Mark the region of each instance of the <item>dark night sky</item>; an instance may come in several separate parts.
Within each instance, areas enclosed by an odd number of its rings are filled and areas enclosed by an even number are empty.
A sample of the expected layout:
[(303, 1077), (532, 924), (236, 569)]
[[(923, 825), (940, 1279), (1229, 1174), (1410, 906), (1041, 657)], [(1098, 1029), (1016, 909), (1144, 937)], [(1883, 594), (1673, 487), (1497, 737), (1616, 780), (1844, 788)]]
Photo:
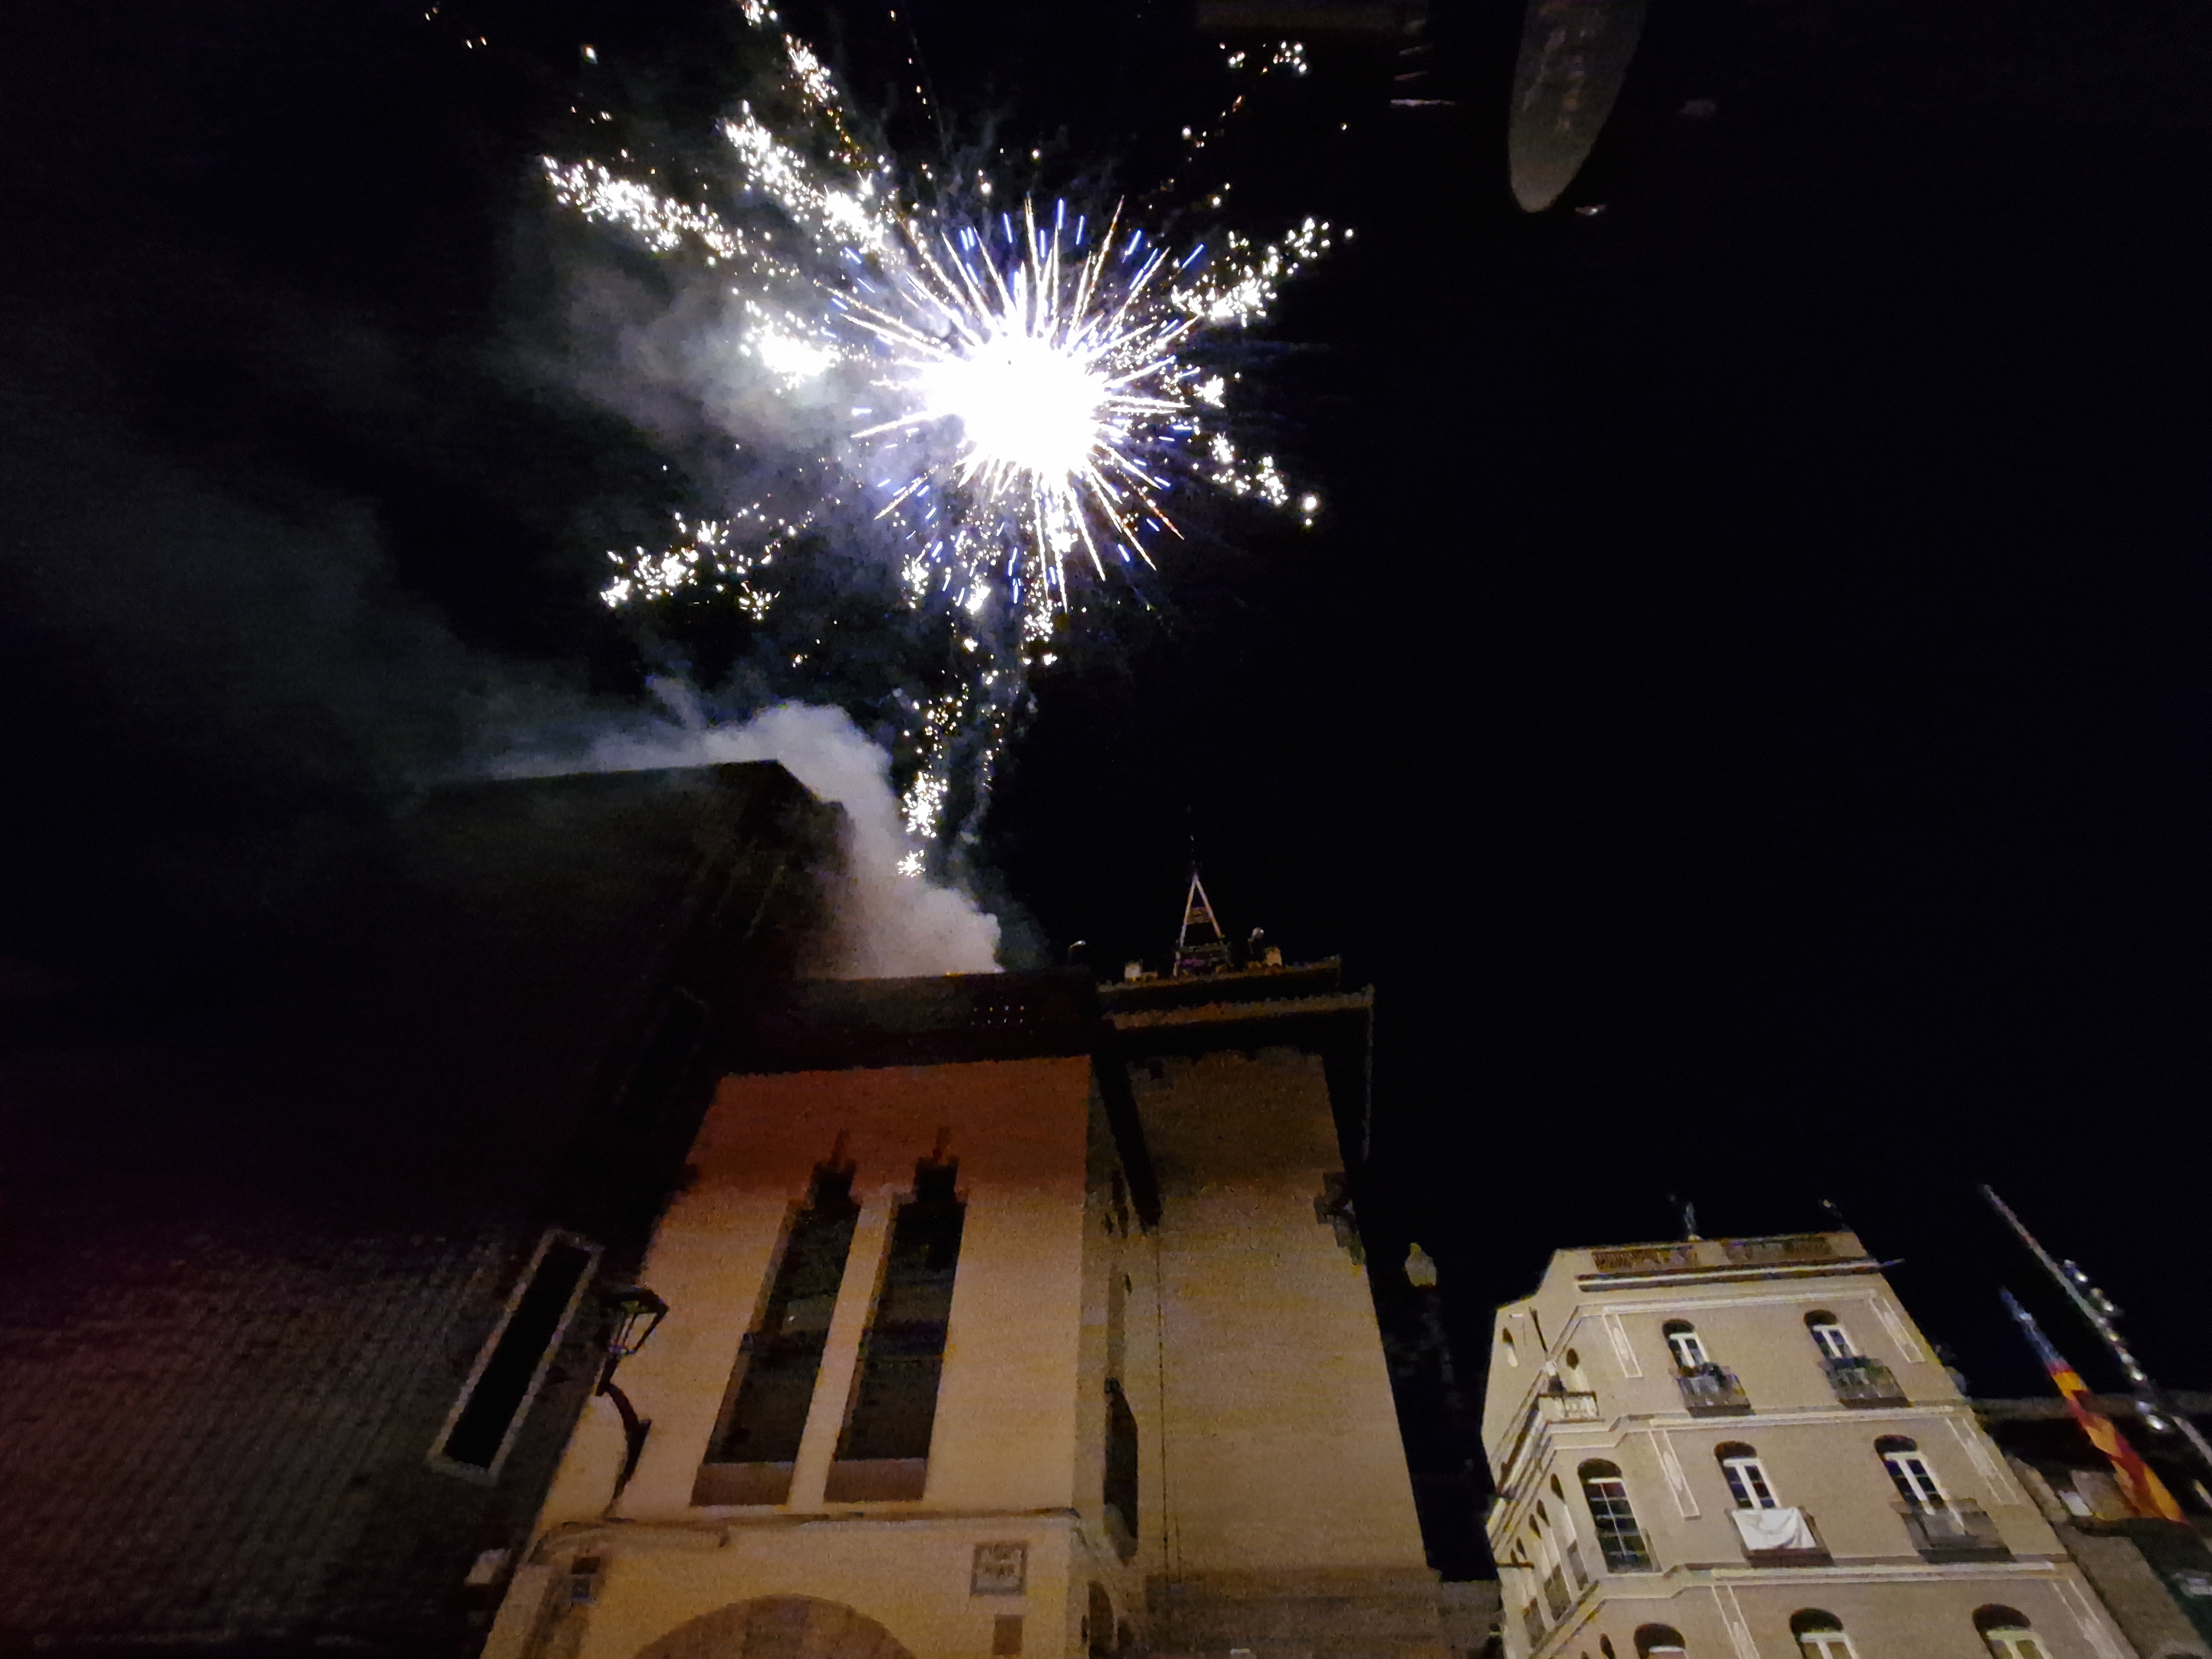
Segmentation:
[[(2153, 1367), (2177, 1384), (2212, 1384), (2192, 1251), (2204, 1188), (2212, 826), (2212, 550), (2206, 546), (2206, 108), (2212, 29), (2179, 3), (2087, 9), (2055, 0), (1739, 0), (1660, 6), (1607, 140), (1562, 210), (1532, 220), (1510, 206), (1501, 138), (1516, 6), (1442, 11), (1436, 110), (1389, 109), (1382, 64), (1319, 46), (1306, 101), (1249, 129), (1237, 166), (1249, 213), (1316, 210), (1358, 227), (1358, 242), (1285, 302), (1268, 361), (1281, 453), (1331, 504), (1312, 536), (1258, 528), (1166, 568), (1154, 611), (1094, 618), (1046, 675), (984, 830), (984, 858), (1054, 951), (1083, 937), (1106, 963), (1165, 946), (1194, 839), (1225, 919), (1306, 956), (1340, 951), (1380, 997), (1372, 1236), (1429, 1246), (1468, 1333), (1561, 1245), (1667, 1237), (1680, 1191), (1713, 1234), (1809, 1227), (1835, 1199), (1986, 1393), (2039, 1388), (1994, 1297), (2030, 1273), (1972, 1194), (1984, 1178), (2105, 1279)], [(593, 597), (609, 525), (654, 508), (659, 453), (547, 367), (559, 299), (530, 158), (550, 142), (580, 40), (649, 65), (670, 102), (712, 112), (727, 9), (705, 1), (452, 7), (82, 3), (18, 19), (0, 81), (0, 674), (7, 677), (6, 1021), (30, 1033), (56, 988), (177, 973), (392, 781), (456, 766), (506, 723), (636, 696), (648, 659)], [(1139, 180), (1210, 95), (1213, 52), (1171, 8), (972, 0), (908, 10), (945, 103), (999, 114), (1007, 143), (1113, 155)], [(892, 37), (862, 8), (820, 24), (864, 86)], [(2086, 1333), (2053, 1306), (2053, 1333), (2104, 1382)]]

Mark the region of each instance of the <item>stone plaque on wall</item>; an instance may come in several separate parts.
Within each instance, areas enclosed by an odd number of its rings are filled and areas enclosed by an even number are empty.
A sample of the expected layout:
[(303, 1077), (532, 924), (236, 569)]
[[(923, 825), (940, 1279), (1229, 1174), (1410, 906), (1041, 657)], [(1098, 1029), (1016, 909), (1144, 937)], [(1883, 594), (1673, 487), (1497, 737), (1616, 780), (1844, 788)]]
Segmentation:
[(971, 1595), (1021, 1595), (1026, 1592), (1026, 1544), (1023, 1542), (992, 1542), (975, 1545), (971, 1570)]

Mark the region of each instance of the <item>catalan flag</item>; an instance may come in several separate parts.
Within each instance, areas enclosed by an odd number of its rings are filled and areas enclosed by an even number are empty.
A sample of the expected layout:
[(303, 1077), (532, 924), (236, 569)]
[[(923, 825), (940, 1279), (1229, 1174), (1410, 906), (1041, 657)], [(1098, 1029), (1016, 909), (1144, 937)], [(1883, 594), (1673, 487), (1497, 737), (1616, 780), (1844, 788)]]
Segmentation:
[(2007, 1291), (2001, 1292), (2004, 1303), (2046, 1367), (2073, 1416), (2094, 1445), (2111, 1461), (2122, 1493), (2139, 1516), (2182, 1521), (2184, 1514), (2166, 1488), (2109, 1419), (2095, 1409), (2090, 1390), (2076, 1371), (2044, 1334), (2032, 1315)]

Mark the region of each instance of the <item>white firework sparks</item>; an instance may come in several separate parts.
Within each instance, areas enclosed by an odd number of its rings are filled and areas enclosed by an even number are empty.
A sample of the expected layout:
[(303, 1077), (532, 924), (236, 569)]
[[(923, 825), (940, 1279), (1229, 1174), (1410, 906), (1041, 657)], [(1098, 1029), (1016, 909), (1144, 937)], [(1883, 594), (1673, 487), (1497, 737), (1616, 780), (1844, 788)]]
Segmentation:
[(957, 445), (943, 476), (933, 468), (903, 480), (884, 511), (897, 510), (945, 480), (968, 497), (986, 520), (1021, 525), (1045, 580), (1065, 599), (1064, 558), (1079, 544), (1102, 575), (1101, 536), (1122, 550), (1139, 541), (1139, 517), (1171, 526), (1157, 499), (1164, 481), (1147, 467), (1144, 452), (1189, 414), (1196, 371), (1179, 362), (1175, 351), (1194, 321), (1147, 299), (1166, 256), (1157, 250), (1124, 276), (1116, 273), (1111, 221), (1098, 247), (1064, 258), (1065, 218), (1046, 233), (1025, 209), (1019, 256), (1004, 271), (975, 228), (938, 231), (936, 247), (910, 222), (908, 255), (895, 274), (892, 302), (851, 301), (851, 315), (888, 350), (889, 365), (877, 384), (894, 393), (904, 411), (854, 434), (861, 441), (952, 423)]
[[(909, 605), (943, 608), (967, 672), (961, 691), (915, 708), (917, 768), (904, 798), (909, 834), (924, 843), (945, 835), (951, 754), (966, 744), (981, 794), (1023, 683), (1024, 662), (1072, 603), (1071, 564), (1103, 580), (1113, 568), (1149, 564), (1148, 544), (1180, 532), (1163, 499), (1186, 483), (1295, 512), (1310, 526), (1319, 499), (1294, 492), (1271, 455), (1248, 461), (1226, 432), (1237, 378), (1207, 362), (1206, 344), (1264, 319), (1284, 283), (1334, 246), (1331, 227), (1310, 219), (1272, 244), (1227, 234), (1218, 248), (1172, 251), (1113, 209), (1098, 222), (1064, 204), (994, 211), (1007, 194), (981, 173), (957, 187), (921, 167), (925, 200), (902, 185), (891, 163), (854, 140), (827, 69), (762, 0), (740, 0), (749, 21), (779, 40), (783, 64), (775, 94), (720, 124), (732, 173), (684, 198), (597, 161), (543, 162), (555, 198), (589, 220), (623, 228), (657, 257), (693, 253), (726, 287), (738, 331), (723, 358), (812, 419), (838, 410), (810, 473), (820, 494), (805, 501), (762, 500), (678, 526), (668, 546), (612, 553), (605, 601), (617, 609), (702, 591), (722, 593), (757, 620), (776, 599), (766, 576), (775, 555), (842, 504), (860, 503), (905, 538), (897, 568)], [(1300, 49), (1287, 46), (1261, 69), (1304, 69)]]
[[(1101, 228), (1056, 203), (1048, 226), (1030, 206), (969, 220), (902, 201), (888, 164), (853, 141), (819, 58), (787, 34), (783, 86), (793, 101), (821, 123), (828, 162), (778, 135), (750, 104), (721, 125), (746, 205), (771, 207), (797, 237), (737, 222), (592, 162), (543, 164), (557, 198), (592, 220), (623, 226), (656, 254), (696, 245), (709, 264), (752, 279), (738, 294), (752, 325), (744, 352), (787, 388), (848, 369), (866, 400), (850, 404), (848, 465), (914, 543), (902, 572), (917, 604), (938, 592), (973, 611), (996, 573), (1032, 640), (1049, 633), (1051, 611), (1068, 605), (1067, 561), (1079, 554), (1095, 573), (1144, 560), (1156, 535), (1179, 533), (1160, 498), (1182, 479), (1279, 507), (1291, 498), (1272, 457), (1247, 464), (1223, 429), (1230, 381), (1187, 360), (1209, 335), (1243, 330), (1264, 319), (1284, 283), (1334, 246), (1331, 227), (1311, 218), (1270, 245), (1231, 233), (1212, 259), (1201, 246), (1176, 257), (1114, 214)], [(663, 596), (684, 570), (703, 574), (714, 556), (698, 547), (615, 556), (621, 573), (607, 591), (611, 604)], [(776, 15), (756, 4), (747, 13), (765, 27)], [(988, 202), (992, 183), (978, 176), (975, 194)]]

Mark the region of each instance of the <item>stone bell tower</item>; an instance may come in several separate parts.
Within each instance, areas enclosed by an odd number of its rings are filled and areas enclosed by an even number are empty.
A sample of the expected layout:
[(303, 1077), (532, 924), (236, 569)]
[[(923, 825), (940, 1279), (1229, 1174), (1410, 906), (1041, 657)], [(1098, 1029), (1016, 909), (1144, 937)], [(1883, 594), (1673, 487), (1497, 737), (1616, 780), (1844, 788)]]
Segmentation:
[(670, 1311), (652, 1342), (621, 1360), (616, 1381), (643, 1440), (603, 1398), (578, 1431), (485, 1648), (493, 1659), (1013, 1659), (1145, 1653), (1442, 1659), (1434, 1576), (1426, 1567), (1378, 1334), (1345, 1188), (1344, 1134), (1364, 1127), (1370, 996), (1341, 989), (1337, 965), (1238, 965), (1225, 951), (1178, 953), (1179, 971), (1097, 988), (1082, 971), (805, 984), (740, 1034), (641, 1273)]

